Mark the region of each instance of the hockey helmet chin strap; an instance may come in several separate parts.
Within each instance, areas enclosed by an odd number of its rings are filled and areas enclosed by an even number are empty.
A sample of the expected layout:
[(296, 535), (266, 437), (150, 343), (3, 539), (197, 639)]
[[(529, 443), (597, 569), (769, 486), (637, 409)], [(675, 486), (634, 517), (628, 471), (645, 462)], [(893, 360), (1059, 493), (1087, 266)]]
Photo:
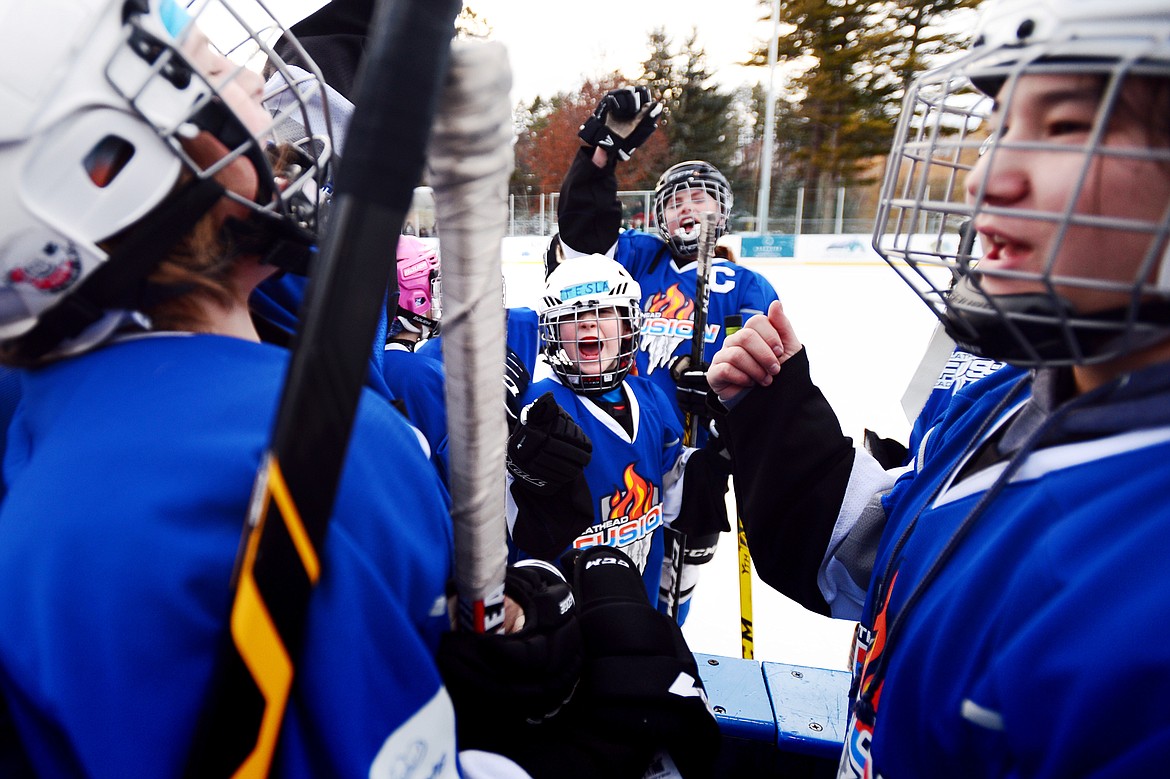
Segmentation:
[(36, 325), (20, 339), (22, 353), (30, 363), (39, 361), (64, 341), (75, 338), (110, 311), (140, 309), (144, 302), (159, 303), (158, 289), (149, 287), (147, 278), (190, 232), (201, 218), (219, 201), (225, 191), (220, 182), (210, 179), (192, 179), (131, 231), (100, 267), (93, 271), (77, 289), (41, 315)]
[(1170, 339), (1170, 299), (1145, 300), (1132, 311), (1128, 308), (1116, 308), (1090, 314), (1077, 314), (1065, 300), (1041, 293), (987, 296), (967, 278), (963, 278), (951, 289), (943, 324), (949, 336), (961, 347), (979, 355), (1023, 366), (1045, 363), (1077, 363), (1097, 357), (1109, 359), (1119, 353), (1137, 350)]
[(310, 275), (312, 261), (316, 254), (316, 235), (313, 231), (290, 220), (271, 217), (261, 212), (252, 212), (247, 219), (230, 218), (225, 221), (222, 232), (238, 254), (259, 256), (261, 263), (275, 267), (281, 271), (303, 276)]
[(400, 306), (395, 317), (400, 325), (405, 329), (413, 333), (419, 334), (426, 338), (432, 337), (440, 333), (440, 322), (436, 320), (415, 312), (404, 311)]
[[(315, 253), (317, 231), (305, 225), (316, 223), (304, 215), (319, 207), (301, 192), (294, 196), (289, 206), (296, 220), (287, 218), (283, 214), (257, 210), (246, 219), (228, 218), (223, 227), (224, 234), (241, 254), (259, 255), (261, 262), (298, 275), (308, 275), (310, 262)], [(193, 124), (217, 138), (227, 148), (243, 148), (242, 156), (249, 160), (258, 173), (272, 168), (267, 155), (245, 126), (221, 101), (212, 100), (192, 117)], [(258, 177), (258, 190), (254, 200), (258, 203), (269, 203), (275, 197), (272, 178), (261, 173)], [(295, 166), (316, 165), (316, 161), (292, 143), (282, 147), (282, 154), (298, 155), (289, 162)]]

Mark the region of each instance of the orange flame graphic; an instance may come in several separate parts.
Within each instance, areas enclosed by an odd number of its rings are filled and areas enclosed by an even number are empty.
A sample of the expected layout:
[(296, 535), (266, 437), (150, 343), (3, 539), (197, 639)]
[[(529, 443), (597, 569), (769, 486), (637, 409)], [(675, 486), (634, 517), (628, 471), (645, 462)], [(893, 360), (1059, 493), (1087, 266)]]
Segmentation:
[(694, 302), (679, 290), (679, 286), (676, 282), (663, 293), (655, 293), (649, 300), (645, 308), (646, 314), (654, 314), (669, 319), (691, 319), (694, 309)]
[(653, 507), (653, 492), (652, 485), (637, 474), (634, 469), (635, 463), (630, 463), (626, 468), (623, 475), (626, 491), (623, 497), (621, 488), (615, 490), (611, 498), (611, 510), (608, 519), (619, 519), (624, 518), (637, 519), (645, 515)]

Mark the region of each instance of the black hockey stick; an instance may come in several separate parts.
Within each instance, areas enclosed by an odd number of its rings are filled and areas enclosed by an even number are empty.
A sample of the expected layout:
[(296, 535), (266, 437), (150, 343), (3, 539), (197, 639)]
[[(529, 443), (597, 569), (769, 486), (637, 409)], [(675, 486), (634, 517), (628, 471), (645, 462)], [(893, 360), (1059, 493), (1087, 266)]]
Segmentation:
[[(698, 249), (696, 272), (696, 293), (694, 303), (690, 358), (682, 358), (679, 362), (685, 362), (685, 369), (698, 369), (702, 364), (704, 355), (706, 324), (709, 302), (709, 292), (708, 281), (714, 254), (718, 214), (713, 212), (700, 213)], [(667, 525), (664, 529), (664, 541), (671, 574), (666, 593), (668, 597), (668, 614), (677, 619), (680, 613), (682, 571), (686, 545), (685, 533)], [(695, 445), (700, 417), (689, 412), (684, 412), (683, 444), (688, 447)], [(676, 382), (683, 371), (677, 368)]]
[(394, 279), (394, 246), (424, 166), (426, 147), (446, 68), (456, 15), (462, 5), (456, 0), (381, 0), (373, 17), (369, 47), (357, 80), (355, 109), (339, 174), (328, 233), (310, 283), (270, 445), (260, 464), (233, 579), (230, 642), (218, 660), (216, 677), (187, 768), (187, 776), (265, 777), (270, 769), (294, 675), (309, 599), (320, 574), (320, 551), (325, 536), (366, 371), (366, 365), (388, 283)]
[[(714, 212), (706, 212), (700, 215), (700, 228), (696, 272), (696, 292), (689, 368), (697, 370), (703, 364), (709, 296), (708, 280), (713, 259), (716, 239), (718, 214)], [(693, 446), (696, 439), (699, 417), (688, 412), (685, 416), (684, 425), (684, 445)]]

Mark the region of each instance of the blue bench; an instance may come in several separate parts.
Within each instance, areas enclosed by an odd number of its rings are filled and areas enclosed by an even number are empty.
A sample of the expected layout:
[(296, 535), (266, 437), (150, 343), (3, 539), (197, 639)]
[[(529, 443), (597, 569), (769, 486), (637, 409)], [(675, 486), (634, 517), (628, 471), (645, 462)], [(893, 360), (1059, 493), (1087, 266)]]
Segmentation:
[(842, 748), (848, 716), (848, 694), (850, 675), (843, 671), (702, 654), (695, 654), (699, 671), (722, 732), (724, 741), (717, 776), (833, 776)]

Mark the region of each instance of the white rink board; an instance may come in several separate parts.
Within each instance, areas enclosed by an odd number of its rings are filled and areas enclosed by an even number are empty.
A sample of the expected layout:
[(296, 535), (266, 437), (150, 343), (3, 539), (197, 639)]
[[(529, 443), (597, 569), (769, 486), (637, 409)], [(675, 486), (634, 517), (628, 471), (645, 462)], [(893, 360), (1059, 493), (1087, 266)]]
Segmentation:
[[(932, 334), (935, 318), (894, 272), (877, 258), (861, 254), (855, 261), (839, 256), (744, 260), (745, 265), (763, 274), (773, 284), (808, 351), (814, 379), (839, 415), (844, 433), (859, 443), (865, 428), (905, 442), (911, 426), (901, 407), (901, 398)], [(755, 659), (845, 670), (853, 624), (813, 615), (754, 578)], [(738, 570), (735, 534), (723, 534), (716, 558), (704, 568), (684, 631), (693, 652), (733, 656), (740, 655)], [(542, 255), (547, 238), (507, 238), (504, 244), (504, 268), (509, 306), (534, 306), (543, 283)]]

